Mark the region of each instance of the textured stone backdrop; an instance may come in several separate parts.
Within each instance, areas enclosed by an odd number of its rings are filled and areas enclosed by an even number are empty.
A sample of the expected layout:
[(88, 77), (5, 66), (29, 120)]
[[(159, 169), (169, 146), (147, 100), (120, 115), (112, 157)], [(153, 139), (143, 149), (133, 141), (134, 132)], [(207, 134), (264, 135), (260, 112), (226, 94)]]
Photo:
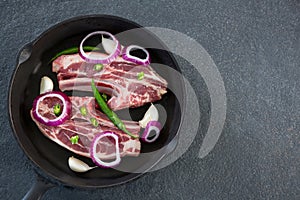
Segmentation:
[[(202, 122), (197, 136), (190, 148), (178, 161), (159, 171), (147, 174), (139, 179), (124, 185), (107, 189), (87, 190), (68, 188), (61, 186), (52, 189), (47, 192), (44, 199), (149, 199), (203, 199), (207, 200), (226, 199), (300, 199), (300, 100), (300, 91), (299, 86), (300, 68), (300, 4), (298, 0), (266, 1), (241, 0), (233, 1), (226, 0), (156, 1), (109, 1), (105, 0), (67, 1), (34, 1), (2, 0), (0, 4), (1, 50), (0, 69), (1, 105), (0, 170), (0, 199), (21, 199), (35, 181), (35, 172), (13, 136), (8, 120), (7, 103), (9, 82), (15, 66), (18, 50), (25, 44), (31, 41), (54, 24), (74, 16), (92, 14), (106, 14), (119, 16), (136, 22), (144, 26), (150, 26), (168, 28), (184, 33), (198, 41), (208, 52), (216, 64), (224, 80), (228, 101), (228, 112), (224, 131), (214, 150), (204, 159), (197, 158), (203, 136), (201, 131), (206, 125)], [(189, 79), (202, 103), (208, 103), (207, 99), (202, 78), (194, 72), (185, 61), (179, 58), (178, 61), (185, 75)]]

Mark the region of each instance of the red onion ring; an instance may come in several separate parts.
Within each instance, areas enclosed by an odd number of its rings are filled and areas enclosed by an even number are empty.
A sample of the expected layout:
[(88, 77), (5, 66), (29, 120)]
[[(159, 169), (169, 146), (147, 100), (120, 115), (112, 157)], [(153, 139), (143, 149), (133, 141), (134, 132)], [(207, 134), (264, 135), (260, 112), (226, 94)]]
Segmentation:
[[(147, 125), (141, 137), (142, 141), (149, 143), (152, 143), (153, 142), (159, 137), (161, 128), (162, 128), (160, 122), (158, 121), (149, 121), (147, 124)], [(155, 135), (152, 139), (148, 139), (150, 132), (154, 130), (155, 131)]]
[[(116, 38), (116, 37), (111, 34), (111, 33), (104, 31), (96, 31), (87, 35), (81, 42), (79, 48), (79, 54), (86, 62), (91, 63), (98, 64), (96, 63), (106, 64), (110, 63), (116, 59), (119, 55), (121, 51), (121, 46), (119, 42)], [(102, 35), (107, 35), (113, 39), (113, 40), (116, 44), (115, 48), (112, 53), (107, 56), (103, 57), (95, 56), (95, 54), (93, 55), (94, 54), (89, 55), (86, 53), (85, 52), (83, 48), (83, 45), (86, 40), (92, 36), (97, 35), (99, 34)]]
[[(52, 91), (54, 92), (50, 92), (44, 93), (35, 98), (34, 102), (33, 103), (32, 113), (34, 118), (39, 122), (48, 126), (57, 126), (61, 124), (70, 118), (72, 107), (72, 105), (68, 96), (61, 92), (57, 91)], [(45, 98), (49, 98), (47, 97), (58, 98), (63, 102), (63, 109), (61, 113), (58, 117), (54, 119), (50, 119), (42, 116), (38, 111), (40, 102), (42, 102)]]
[[(136, 64), (143, 65), (145, 66), (150, 64), (150, 57), (148, 51), (144, 48), (137, 45), (132, 45), (125, 47), (122, 51), (122, 58), (125, 60), (136, 63)], [(133, 49), (139, 49), (145, 52), (146, 54), (146, 58), (144, 59), (139, 58), (135, 56), (130, 55), (130, 51)]]
[[(115, 166), (119, 164), (121, 161), (119, 149), (119, 145), (118, 141), (119, 139), (117, 135), (113, 132), (109, 131), (106, 131), (101, 133), (96, 136), (95, 137), (91, 145), (90, 154), (91, 157), (94, 163), (100, 167), (106, 168), (110, 168)], [(99, 141), (101, 139), (104, 137), (108, 137), (107, 136), (113, 137), (115, 141), (116, 153), (116, 158), (114, 161), (110, 162), (105, 162), (103, 161), (98, 157), (97, 156), (96, 148)]]

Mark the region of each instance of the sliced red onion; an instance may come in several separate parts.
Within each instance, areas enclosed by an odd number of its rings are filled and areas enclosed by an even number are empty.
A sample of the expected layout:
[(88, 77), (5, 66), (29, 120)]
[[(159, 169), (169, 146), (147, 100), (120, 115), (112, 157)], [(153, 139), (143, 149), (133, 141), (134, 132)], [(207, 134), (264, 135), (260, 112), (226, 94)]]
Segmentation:
[[(105, 168), (109, 168), (113, 167), (117, 165), (121, 162), (121, 158), (120, 157), (118, 137), (114, 132), (106, 131), (97, 135), (94, 139), (91, 145), (90, 154), (91, 157), (94, 163), (99, 166)], [(96, 148), (99, 141), (100, 140), (105, 137), (113, 137), (115, 141), (116, 153), (116, 158), (115, 160), (110, 162), (106, 162), (102, 160), (98, 157), (97, 156)]]
[[(141, 137), (142, 141), (149, 143), (152, 143), (153, 142), (159, 137), (161, 128), (162, 128), (160, 122), (158, 121), (149, 121)], [(155, 131), (155, 135), (152, 139), (148, 139), (149, 137), (149, 133), (150, 135), (151, 131)]]
[[(121, 51), (121, 46), (119, 42), (116, 38), (116, 37), (111, 34), (111, 33), (104, 31), (96, 31), (87, 35), (81, 42), (79, 48), (79, 54), (85, 61), (89, 63), (93, 63), (98, 64), (96, 63), (106, 64), (110, 63), (116, 59), (119, 55)], [(111, 53), (107, 56), (102, 57), (102, 56), (97, 55), (93, 54), (88, 54), (84, 51), (83, 46), (84, 42), (89, 38), (92, 36), (97, 35), (99, 34), (100, 35), (107, 35), (112, 38), (116, 45), (115, 46)]]
[[(50, 92), (44, 93), (35, 98), (33, 105), (32, 113), (34, 118), (41, 123), (46, 125), (49, 126), (57, 126), (65, 122), (66, 120), (70, 118), (72, 105), (70, 100), (68, 96), (61, 92), (57, 91), (54, 91)], [(39, 113), (39, 104), (46, 98), (57, 98), (61, 100), (63, 104), (63, 109), (60, 115), (57, 117), (53, 119), (50, 119), (43, 116)]]
[[(125, 47), (122, 51), (122, 57), (123, 59), (128, 61), (133, 62), (140, 65), (145, 65), (145, 66), (150, 64), (150, 57), (148, 51), (144, 48), (137, 45), (132, 45)], [(135, 56), (130, 55), (130, 51), (133, 49), (139, 49), (145, 52), (146, 54), (146, 58), (142, 59)]]

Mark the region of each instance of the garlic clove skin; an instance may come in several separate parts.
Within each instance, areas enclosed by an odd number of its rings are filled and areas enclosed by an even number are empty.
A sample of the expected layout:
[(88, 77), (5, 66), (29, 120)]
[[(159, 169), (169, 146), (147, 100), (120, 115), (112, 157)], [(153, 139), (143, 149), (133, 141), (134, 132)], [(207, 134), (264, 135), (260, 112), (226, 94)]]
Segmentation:
[(49, 77), (45, 76), (41, 78), (40, 87), (40, 94), (41, 94), (52, 91), (53, 89), (53, 82)]
[(152, 104), (151, 105), (147, 111), (146, 112), (142, 120), (139, 121), (139, 123), (140, 127), (145, 128), (149, 121), (158, 121), (159, 116), (157, 108)]
[[(102, 45), (106, 53), (111, 54), (114, 52), (116, 46), (116, 42), (110, 39), (104, 38), (102, 34)], [(123, 47), (121, 44), (121, 49), (123, 49)]]
[(95, 167), (91, 167), (87, 165), (87, 164), (80, 160), (72, 156), (73, 157), (69, 157), (68, 162), (70, 169), (76, 172), (86, 172), (94, 168), (97, 168)]

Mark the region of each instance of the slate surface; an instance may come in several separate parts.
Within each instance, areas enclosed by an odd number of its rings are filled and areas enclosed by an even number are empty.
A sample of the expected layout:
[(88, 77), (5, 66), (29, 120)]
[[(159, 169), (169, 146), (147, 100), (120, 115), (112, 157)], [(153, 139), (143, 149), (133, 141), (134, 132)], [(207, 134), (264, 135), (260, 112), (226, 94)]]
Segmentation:
[[(203, 138), (200, 133), (205, 124), (200, 124), (199, 134), (186, 153), (173, 164), (163, 169), (146, 175), (137, 180), (118, 187), (94, 190), (85, 190), (60, 186), (53, 188), (46, 193), (42, 199), (176, 199), (300, 199), (300, 100), (299, 78), (300, 56), (299, 44), (300, 28), (300, 4), (299, 0), (273, 1), (250, 1), (246, 0), (230, 1), (211, 0), (207, 1), (121, 1), (16, 1), (2, 1), (0, 3), (1, 50), (0, 69), (1, 105), (0, 174), (0, 199), (21, 199), (35, 181), (35, 172), (13, 136), (8, 120), (7, 103), (9, 82), (15, 66), (18, 50), (25, 44), (31, 41), (48, 28), (61, 21), (78, 15), (97, 14), (108, 14), (123, 17), (145, 26), (163, 27), (179, 31), (193, 38), (205, 48), (216, 64), (223, 78), (227, 94), (227, 117), (224, 129), (220, 139), (212, 152), (203, 159), (198, 159), (198, 152)], [(184, 73), (194, 88), (198, 97), (202, 97), (204, 102), (208, 101), (199, 85), (203, 85), (202, 77), (192, 72), (184, 60), (178, 59)]]

